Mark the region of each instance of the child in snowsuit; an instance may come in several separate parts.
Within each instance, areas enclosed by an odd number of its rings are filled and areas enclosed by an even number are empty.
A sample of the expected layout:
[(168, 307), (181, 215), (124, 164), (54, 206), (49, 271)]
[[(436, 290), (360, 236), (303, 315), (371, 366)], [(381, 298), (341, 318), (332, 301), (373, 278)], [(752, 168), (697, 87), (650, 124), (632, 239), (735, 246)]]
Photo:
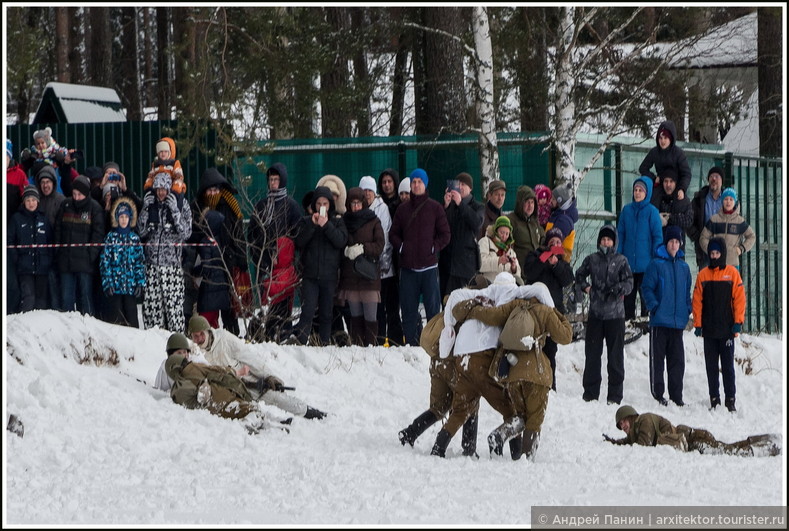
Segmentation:
[(144, 184), (144, 192), (148, 191), (153, 185), (155, 175), (159, 173), (167, 173), (170, 177), (172, 182), (171, 187), (171, 191), (176, 194), (183, 196), (186, 191), (186, 186), (184, 180), (184, 176), (180, 161), (176, 159), (176, 145), (174, 140), (168, 137), (164, 137), (155, 145), (157, 156), (152, 163), (151, 169)]

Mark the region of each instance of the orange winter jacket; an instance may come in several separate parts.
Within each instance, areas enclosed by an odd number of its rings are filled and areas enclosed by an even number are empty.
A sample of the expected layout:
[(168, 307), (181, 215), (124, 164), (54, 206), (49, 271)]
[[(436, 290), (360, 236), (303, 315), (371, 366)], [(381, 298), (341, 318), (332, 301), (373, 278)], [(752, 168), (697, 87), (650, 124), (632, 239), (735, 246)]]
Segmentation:
[(703, 337), (720, 338), (727, 338), (732, 337), (731, 326), (736, 323), (742, 324), (745, 318), (746, 298), (742, 280), (738, 270), (733, 265), (727, 265), (724, 269), (707, 267), (699, 271), (696, 281), (692, 301), (694, 327), (702, 328)]

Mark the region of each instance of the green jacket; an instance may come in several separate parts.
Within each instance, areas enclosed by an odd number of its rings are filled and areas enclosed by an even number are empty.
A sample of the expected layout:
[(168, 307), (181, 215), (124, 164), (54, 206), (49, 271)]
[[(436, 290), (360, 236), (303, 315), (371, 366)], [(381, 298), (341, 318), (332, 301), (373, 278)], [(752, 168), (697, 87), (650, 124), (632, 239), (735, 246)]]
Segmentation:
[(687, 450), (687, 442), (682, 433), (678, 433), (675, 427), (665, 418), (656, 414), (650, 413), (644, 413), (637, 416), (632, 423), (630, 430), (626, 437), (617, 441), (618, 444), (637, 444), (646, 446), (669, 445), (682, 450)]

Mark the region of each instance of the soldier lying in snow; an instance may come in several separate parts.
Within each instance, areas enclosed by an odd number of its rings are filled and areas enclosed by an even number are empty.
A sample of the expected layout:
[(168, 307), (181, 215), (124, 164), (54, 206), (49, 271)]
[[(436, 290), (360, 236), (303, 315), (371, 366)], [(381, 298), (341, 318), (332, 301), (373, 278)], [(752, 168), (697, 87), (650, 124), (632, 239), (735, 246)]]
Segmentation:
[(703, 454), (720, 454), (763, 457), (779, 455), (781, 451), (780, 444), (780, 435), (768, 434), (752, 436), (734, 443), (724, 443), (716, 439), (709, 431), (682, 425), (674, 426), (664, 417), (651, 413), (638, 414), (632, 406), (626, 405), (619, 408), (616, 413), (616, 426), (628, 435), (624, 438), (616, 440), (604, 434), (605, 440), (618, 445), (628, 445), (637, 444), (645, 446), (670, 445), (683, 451), (697, 451)]

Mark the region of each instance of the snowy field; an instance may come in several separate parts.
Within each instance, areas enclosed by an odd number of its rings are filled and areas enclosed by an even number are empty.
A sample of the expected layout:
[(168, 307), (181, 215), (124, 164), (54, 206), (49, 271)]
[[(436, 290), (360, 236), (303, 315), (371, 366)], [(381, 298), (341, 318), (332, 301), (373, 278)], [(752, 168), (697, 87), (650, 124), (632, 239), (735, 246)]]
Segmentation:
[[(157, 329), (148, 331), (120, 327), (74, 313), (39, 311), (5, 318), (4, 415), (16, 414), (24, 423), (24, 438), (6, 431), (4, 446), (4, 526), (49, 525), (90, 526), (209, 526), (528, 526), (534, 505), (786, 505), (786, 456), (757, 458), (684, 454), (671, 448), (617, 447), (603, 441), (602, 435), (623, 436), (614, 426), (615, 405), (582, 401), (583, 342), (558, 347), (557, 392), (551, 394), (536, 461), (489, 458), (486, 435), (502, 421), (486, 403), (481, 407), (477, 460), (461, 456), (460, 432), (453, 438), (444, 460), (429, 455), (439, 424), (434, 425), (411, 447), (401, 447), (396, 434), (428, 406), (428, 357), (420, 348), (323, 348), (251, 344), (299, 398), (331, 415), (322, 421), (294, 418), (290, 433), (278, 430), (249, 435), (240, 423), (180, 407), (151, 385), (162, 359), (169, 332)], [(726, 443), (761, 433), (786, 433), (786, 348), (782, 336), (742, 336), (737, 345), (737, 413), (709, 409), (701, 339), (686, 331), (685, 407), (660, 407), (648, 393), (647, 336), (626, 347), (625, 403), (664, 415), (674, 423), (706, 428)], [(284, 411), (266, 410), (284, 418)]]

